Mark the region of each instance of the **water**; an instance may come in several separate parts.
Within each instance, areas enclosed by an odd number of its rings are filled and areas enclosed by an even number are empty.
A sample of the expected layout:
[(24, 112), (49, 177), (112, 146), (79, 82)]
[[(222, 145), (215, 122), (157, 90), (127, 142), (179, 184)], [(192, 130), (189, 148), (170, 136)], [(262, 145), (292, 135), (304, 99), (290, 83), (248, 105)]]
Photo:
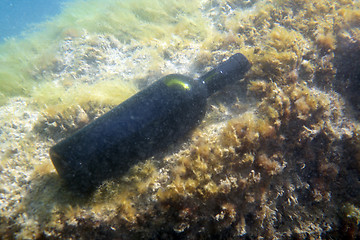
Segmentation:
[[(360, 33), (360, 2), (348, 0), (271, 0), (70, 0), (0, 0), (0, 125), (0, 239), (207, 239), (360, 239), (360, 94)], [(171, 147), (132, 168), (127, 174), (105, 183), (90, 196), (76, 195), (63, 185), (50, 159), (49, 150), (54, 144), (165, 75), (177, 72), (195, 78), (239, 51), (252, 62), (252, 68), (244, 80), (227, 87), (208, 99), (207, 113), (200, 126)]]
[(62, 4), (68, 0), (31, 0), (33, 1), (25, 0), (2, 0), (0, 3), (0, 42), (1, 42), (10, 37), (20, 36), (22, 32), (35, 29), (34, 24), (42, 22), (47, 20), (51, 18), (60, 13)]

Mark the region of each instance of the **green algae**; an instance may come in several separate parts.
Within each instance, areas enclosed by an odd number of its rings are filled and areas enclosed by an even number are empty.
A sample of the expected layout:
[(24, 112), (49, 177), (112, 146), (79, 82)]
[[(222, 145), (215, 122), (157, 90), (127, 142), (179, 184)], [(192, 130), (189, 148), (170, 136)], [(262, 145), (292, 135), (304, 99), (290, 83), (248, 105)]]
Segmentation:
[(59, 43), (67, 38), (78, 37), (88, 34), (102, 34), (115, 36), (120, 42), (147, 41), (154, 39), (165, 41), (171, 37), (171, 33), (184, 38), (200, 39), (205, 37), (207, 31), (204, 25), (205, 21), (199, 11), (199, 3), (191, 1), (130, 1), (117, 1), (113, 0), (101, 1), (79, 1), (67, 3), (61, 14), (38, 26), (41, 30), (34, 33), (28, 33), (25, 39), (10, 39), (0, 46), (0, 84), (0, 103), (5, 103), (8, 97), (21, 95), (29, 96), (34, 86), (51, 81), (51, 78), (45, 78), (40, 74), (44, 71), (51, 71), (56, 65), (58, 60), (55, 53), (59, 50)]
[[(101, 107), (101, 103), (112, 106), (136, 91), (136, 83), (146, 84), (141, 79), (148, 75), (152, 80), (185, 63), (190, 70), (193, 61), (197, 72), (237, 51), (244, 52), (253, 62), (252, 72), (245, 78), (252, 81), (248, 88), (250, 97), (256, 96), (251, 109), (241, 110), (240, 94), (236, 86), (218, 95), (235, 99), (228, 104), (219, 98), (210, 99), (207, 118), (183, 145), (177, 145), (161, 155), (133, 167), (128, 174), (105, 183), (91, 196), (85, 199), (71, 195), (61, 184), (45, 152), (56, 139), (53, 132), (45, 132), (46, 140), (34, 137), (23, 142), (21, 160), (26, 159), (30, 182), (21, 185), (16, 177), (15, 183), (25, 188), (18, 191), (22, 204), (7, 207), (3, 212), (0, 232), (5, 236), (23, 238), (90, 238), (95, 236), (106, 238), (122, 236), (129, 239), (157, 237), (160, 230), (166, 239), (186, 236), (190, 238), (230, 237), (235, 238), (309, 238), (332, 237), (331, 230), (341, 232), (342, 226), (336, 217), (342, 209), (338, 202), (349, 202), (348, 219), (357, 223), (358, 212), (357, 201), (352, 195), (358, 195), (359, 187), (354, 180), (348, 188), (347, 179), (357, 179), (359, 172), (359, 152), (358, 123), (344, 113), (346, 106), (339, 95), (331, 91), (322, 91), (334, 81), (334, 68), (331, 63), (333, 54), (338, 45), (337, 38), (346, 34), (342, 31), (356, 32), (359, 8), (353, 1), (294, 1), (281, 0), (258, 2), (253, 10), (245, 12), (236, 6), (236, 1), (184, 2), (107, 1), (100, 4), (92, 0), (87, 8), (82, 8), (86, 1), (72, 3), (58, 19), (43, 26), (52, 26), (39, 43), (54, 47), (46, 51), (38, 47), (13, 60), (26, 70), (18, 82), (30, 78), (30, 85), (16, 91), (12, 94), (28, 93), (48, 119), (44, 124), (54, 124), (49, 119), (60, 114), (65, 117), (54, 122), (62, 127), (56, 130), (63, 132), (68, 119), (84, 115), (73, 113), (82, 108), (88, 113)], [(115, 74), (121, 68), (119, 63), (111, 70), (102, 67), (119, 62), (139, 71), (120, 77)], [(4, 165), (4, 179), (13, 179), (18, 173)], [(214, 8), (222, 9), (219, 19), (205, 12)], [(40, 147), (32, 146), (33, 142), (42, 143), (41, 158), (32, 152)], [(6, 162), (19, 154), (9, 149)], [(113, 58), (112, 54), (121, 54), (128, 49), (131, 54)], [(74, 57), (67, 62), (69, 56), (58, 52), (71, 52)], [(45, 40), (58, 39), (58, 43), (47, 44)], [(150, 61), (138, 68), (133, 66), (145, 61)], [(178, 61), (172, 67), (168, 59)], [(214, 123), (211, 119), (225, 116)], [(73, 69), (62, 69), (68, 65), (73, 65)], [(345, 147), (349, 141), (354, 149)], [(92, 99), (100, 105), (91, 105)], [(110, 17), (101, 15), (104, 10)], [(123, 56), (130, 61), (120, 61)], [(36, 129), (30, 134), (39, 134)], [(136, 78), (134, 83), (129, 76)], [(208, 22), (209, 15), (213, 22)]]
[[(70, 26), (74, 26), (81, 31), (85, 30), (90, 33), (112, 33), (122, 41), (128, 42), (135, 39), (140, 40), (145, 40), (155, 38), (160, 39), (168, 37), (168, 33), (172, 32), (180, 26), (186, 25), (186, 31), (188, 36), (199, 37), (199, 33), (203, 32), (200, 23), (196, 21), (199, 15), (199, 2), (186, 0), (187, 1), (166, 1), (156, 0), (151, 2), (143, 0), (137, 1), (128, 0), (124, 1), (118, 1), (110, 0), (101, 2), (93, 0), (91, 1), (78, 1), (69, 4), (59, 19), (53, 22), (50, 26), (53, 24), (64, 33)], [(178, 34), (184, 34), (184, 32), (179, 31)]]
[(125, 83), (119, 80), (114, 80), (110, 81), (104, 81), (89, 85), (90, 84), (83, 84), (79, 86), (75, 86), (66, 89), (64, 86), (57, 86), (52, 83), (43, 84), (33, 92), (33, 102), (45, 108), (45, 114), (48, 116), (53, 116), (57, 113), (61, 113), (70, 108), (73, 108), (79, 105), (84, 107), (91, 102), (94, 103), (100, 103), (106, 106), (107, 105), (113, 106), (117, 105), (131, 96), (138, 91), (136, 87), (130, 83)]

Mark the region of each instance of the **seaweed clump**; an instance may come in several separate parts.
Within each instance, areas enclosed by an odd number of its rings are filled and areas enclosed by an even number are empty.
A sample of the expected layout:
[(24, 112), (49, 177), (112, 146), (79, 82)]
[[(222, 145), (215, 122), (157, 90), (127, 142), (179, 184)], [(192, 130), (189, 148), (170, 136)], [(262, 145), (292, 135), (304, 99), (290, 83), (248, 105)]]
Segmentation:
[[(277, 0), (272, 2), (250, 1), (252, 8), (244, 11), (236, 1), (205, 1), (200, 7), (201, 17), (193, 18), (206, 25), (206, 29), (194, 27), (190, 20), (164, 27), (175, 34), (166, 39), (162, 29), (131, 42), (131, 28), (120, 34), (98, 34), (98, 28), (86, 34), (78, 30), (64, 29), (65, 39), (59, 47), (60, 54), (55, 64), (41, 68), (37, 76), (47, 79), (55, 78), (60, 87), (59, 95), (67, 91), (71, 92), (82, 86), (97, 87), (96, 79), (116, 81), (115, 73), (120, 72), (126, 89), (129, 77), (136, 77), (135, 85), (141, 89), (161, 75), (171, 72), (205, 71), (212, 65), (234, 52), (241, 51), (251, 60), (253, 67), (243, 82), (248, 83), (247, 96), (242, 96), (241, 84), (227, 88), (210, 99), (207, 116), (198, 128), (184, 142), (175, 144), (169, 150), (133, 167), (126, 175), (105, 183), (92, 195), (87, 198), (72, 195), (63, 188), (47, 162), (30, 168), (33, 173), (24, 186), (21, 204), (9, 204), (2, 213), (0, 234), (22, 238), (58, 238), (137, 239), (141, 238), (162, 239), (194, 238), (213, 239), (292, 238), (296, 239), (319, 238), (340, 238), (342, 233), (353, 239), (359, 238), (359, 218), (360, 128), (343, 96), (349, 90), (334, 92), (332, 87), (357, 86), (355, 80), (358, 75), (357, 68), (350, 73), (341, 65), (347, 58), (341, 54), (347, 51), (349, 42), (356, 50), (358, 43), (359, 3), (350, 0), (328, 1), (299, 1)], [(37, 138), (46, 148), (56, 139), (64, 135), (53, 135), (60, 129), (70, 132), (114, 105), (102, 97), (95, 104), (85, 97), (64, 104), (56, 98), (44, 96), (40, 85), (38, 92), (32, 92), (40, 109), (45, 111), (45, 118), (34, 131), (51, 139)], [(130, 4), (141, 21), (149, 21), (143, 11)], [(42, 106), (50, 98), (53, 104), (46, 107)], [(179, 19), (193, 15), (187, 11)], [(356, 98), (356, 91), (351, 91), (351, 97)], [(67, 54), (77, 50), (75, 57)], [(49, 160), (44, 153), (41, 158)], [(17, 153), (8, 153), (15, 158)], [(126, 72), (123, 65), (131, 69)], [(174, 7), (187, 7), (181, 4)], [(199, 37), (193, 38), (199, 32)]]
[[(341, 228), (337, 223), (336, 217), (339, 213), (351, 222), (356, 218), (344, 213), (341, 207), (345, 199), (348, 203), (356, 201), (343, 187), (348, 180), (347, 169), (350, 163), (347, 159), (339, 158), (339, 148), (348, 151), (343, 145), (342, 138), (354, 141), (349, 127), (343, 124), (343, 106), (331, 107), (341, 102), (338, 95), (325, 93), (298, 83), (287, 86), (280, 87), (275, 84), (262, 81), (252, 81), (248, 90), (255, 92), (259, 99), (257, 112), (249, 111), (234, 117), (225, 124), (204, 125), (202, 131), (195, 132), (192, 137), (191, 145), (185, 144), (183, 149), (164, 158), (165, 163), (148, 162), (134, 167), (127, 176), (117, 181), (109, 181), (97, 191), (90, 202), (78, 208), (75, 212), (68, 210), (65, 216), (70, 217), (75, 214), (76, 232), (93, 231), (97, 234), (110, 225), (114, 229), (105, 231), (111, 238), (122, 237), (131, 239), (142, 237), (174, 239), (185, 236), (192, 238), (255, 237), (262, 236), (268, 238), (303, 238), (309, 235), (320, 237), (335, 236)], [(47, 230), (56, 235), (70, 237), (74, 236), (68, 223), (64, 223), (62, 230), (55, 228)], [(102, 216), (100, 222), (95, 224), (94, 216)], [(83, 212), (84, 207), (92, 209)]]
[[(170, 182), (157, 192), (160, 207), (175, 209), (166, 218), (168, 222), (166, 230), (175, 225), (171, 231), (177, 236), (184, 235), (194, 237), (235, 237), (244, 236), (251, 237), (262, 236), (270, 238), (297, 237), (301, 238), (306, 236), (310, 222), (316, 229), (311, 234), (319, 236), (325, 233), (324, 226), (329, 230), (333, 227), (332, 219), (316, 220), (316, 215), (334, 211), (336, 199), (330, 197), (339, 189), (324, 185), (327, 180), (338, 180), (340, 170), (339, 161), (333, 158), (336, 152), (331, 150), (342, 136), (334, 134), (333, 128), (327, 125), (332, 117), (341, 118), (341, 113), (336, 110), (330, 110), (330, 99), (337, 101), (333, 97), (307, 87), (294, 84), (284, 89), (278, 87), (274, 84), (257, 81), (251, 84), (250, 89), (264, 95), (259, 105), (259, 113), (248, 112), (232, 119), (220, 130), (218, 135), (206, 136), (195, 136), (194, 146), (181, 152), (175, 168), (170, 173)], [(215, 233), (197, 232), (201, 225), (207, 229), (213, 229)], [(292, 224), (285, 224), (284, 218), (292, 219)], [(324, 147), (329, 151), (323, 152), (319, 148)], [(327, 206), (324, 213), (320, 205)], [(308, 174), (315, 171), (319, 174)], [(313, 205), (320, 207), (314, 209)]]
[(360, 106), (359, 101), (360, 80), (360, 62), (359, 58), (360, 54), (360, 10), (356, 9), (344, 8), (339, 11), (339, 15), (342, 17), (342, 21), (338, 23), (339, 27), (337, 38), (339, 43), (335, 51), (335, 59), (334, 59), (337, 70), (336, 77), (335, 86), (337, 90), (342, 93), (357, 112), (357, 115), (359, 115)]

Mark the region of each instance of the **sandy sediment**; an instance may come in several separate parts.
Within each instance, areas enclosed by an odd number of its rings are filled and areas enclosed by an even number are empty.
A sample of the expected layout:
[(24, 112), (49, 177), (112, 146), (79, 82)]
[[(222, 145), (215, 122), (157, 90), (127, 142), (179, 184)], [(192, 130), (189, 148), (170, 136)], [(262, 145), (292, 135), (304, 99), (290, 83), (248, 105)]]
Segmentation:
[[(294, 1), (279, 0), (275, 1), (195, 1), (192, 7), (182, 4), (170, 7), (163, 1), (156, 1), (157, 5), (140, 8), (129, 1), (123, 1), (127, 8), (123, 13), (134, 18), (134, 23), (150, 27), (144, 32), (124, 21), (122, 34), (114, 32), (115, 25), (107, 19), (103, 33), (79, 20), (79, 28), (65, 27), (64, 22), (52, 22), (49, 26), (62, 26), (60, 35), (52, 45), (53, 51), (38, 51), (32, 66), (27, 65), (25, 77), (30, 83), (17, 92), (1, 88), (6, 102), (0, 109), (1, 174), (0, 179), (0, 234), (5, 239), (176, 239), (180, 238), (229, 239), (347, 238), (354, 239), (359, 238), (358, 226), (360, 219), (359, 201), (360, 141), (358, 90), (360, 9), (358, 1)], [(107, 181), (89, 196), (83, 196), (69, 191), (62, 183), (51, 163), (48, 153), (49, 147), (107, 111), (165, 74), (180, 73), (196, 77), (236, 52), (243, 52), (254, 65), (244, 80), (226, 88), (209, 98), (206, 117), (193, 132), (165, 151), (135, 166), (124, 176)], [(156, 21), (152, 14), (163, 16), (167, 21)], [(165, 14), (183, 12), (176, 19)], [(108, 16), (113, 22), (117, 19), (108, 8)], [(65, 15), (75, 14), (74, 10), (67, 10)], [(17, 60), (30, 59), (21, 55)]]

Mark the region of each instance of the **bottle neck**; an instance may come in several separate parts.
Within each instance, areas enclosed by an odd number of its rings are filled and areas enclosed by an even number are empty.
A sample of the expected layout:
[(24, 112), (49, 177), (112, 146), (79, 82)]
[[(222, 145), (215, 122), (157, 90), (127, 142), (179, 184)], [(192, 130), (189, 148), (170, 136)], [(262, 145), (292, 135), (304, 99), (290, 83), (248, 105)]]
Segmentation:
[(233, 83), (238, 80), (244, 77), (245, 73), (250, 69), (251, 65), (250, 63), (244, 55), (240, 53), (237, 53), (229, 58), (228, 60), (218, 65), (217, 67), (200, 77), (199, 80), (205, 83), (208, 92), (208, 96), (209, 96), (218, 91), (227, 85)]

